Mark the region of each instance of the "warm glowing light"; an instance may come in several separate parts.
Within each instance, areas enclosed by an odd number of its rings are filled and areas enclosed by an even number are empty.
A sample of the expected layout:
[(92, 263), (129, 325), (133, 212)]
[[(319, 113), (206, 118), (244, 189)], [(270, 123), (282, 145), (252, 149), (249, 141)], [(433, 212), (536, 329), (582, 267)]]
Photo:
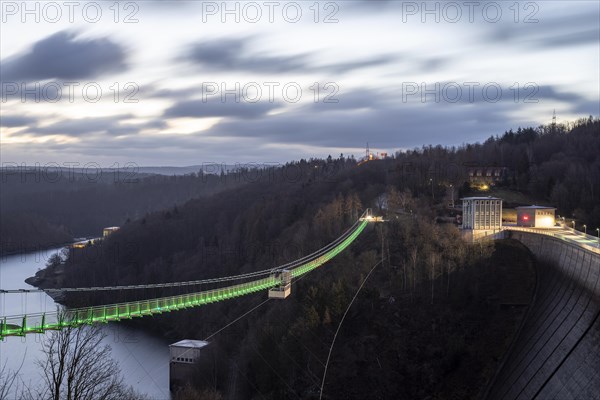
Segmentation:
[(553, 216), (545, 216), (543, 217), (538, 217), (536, 221), (536, 227), (549, 228), (553, 227), (555, 224), (555, 220)]

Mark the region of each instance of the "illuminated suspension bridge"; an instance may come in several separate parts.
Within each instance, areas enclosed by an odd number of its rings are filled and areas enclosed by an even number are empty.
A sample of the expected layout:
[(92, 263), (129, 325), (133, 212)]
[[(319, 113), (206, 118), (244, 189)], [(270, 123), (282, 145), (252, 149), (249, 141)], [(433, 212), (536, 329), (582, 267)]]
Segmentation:
[(98, 323), (105, 323), (157, 314), (210, 304), (261, 291), (268, 290), (270, 298), (284, 298), (289, 295), (292, 281), (326, 263), (347, 248), (361, 233), (369, 222), (381, 222), (381, 218), (372, 216), (369, 209), (346, 232), (326, 246), (311, 254), (289, 263), (270, 269), (240, 275), (203, 280), (143, 285), (77, 288), (0, 290), (1, 295), (22, 294), (37, 292), (55, 293), (60, 292), (89, 292), (177, 287), (190, 287), (213, 286), (212, 288), (189, 293), (113, 304), (98, 305), (39, 313), (33, 313), (0, 317), (0, 339), (9, 336), (24, 336), (28, 334)]

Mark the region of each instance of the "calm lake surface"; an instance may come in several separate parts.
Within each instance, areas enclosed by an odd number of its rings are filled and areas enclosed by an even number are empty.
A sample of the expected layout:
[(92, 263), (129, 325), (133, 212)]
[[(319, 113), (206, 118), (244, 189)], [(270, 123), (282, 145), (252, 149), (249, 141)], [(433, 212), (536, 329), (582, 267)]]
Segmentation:
[[(169, 370), (169, 356), (168, 343), (137, 329), (130, 329), (116, 322), (100, 326), (107, 335), (104, 340), (112, 349), (112, 356), (119, 364), (126, 384), (132, 386), (135, 390), (151, 399), (164, 400), (170, 399), (168, 378)], [(20, 370), (20, 376), (27, 385), (36, 386), (40, 380), (40, 367), (36, 365), (36, 360), (42, 358), (41, 345), (43, 334), (32, 334), (25, 337), (8, 337), (0, 342), (0, 368), (5, 364), (9, 370)], [(0, 260), (0, 289), (30, 289), (34, 287), (24, 283), (25, 279), (35, 274), (38, 269), (43, 269), (50, 256), (59, 252), (64, 248), (57, 248), (3, 257)], [(56, 310), (56, 303), (45, 293), (26, 294), (0, 294), (0, 316), (18, 315), (26, 311), (30, 313)]]

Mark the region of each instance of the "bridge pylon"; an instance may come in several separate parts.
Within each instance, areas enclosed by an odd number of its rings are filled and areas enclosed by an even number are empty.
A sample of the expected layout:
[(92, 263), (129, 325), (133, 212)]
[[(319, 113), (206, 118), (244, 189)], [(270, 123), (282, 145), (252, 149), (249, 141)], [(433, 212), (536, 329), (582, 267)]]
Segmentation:
[(291, 293), (291, 287), (292, 273), (290, 270), (284, 269), (285, 270), (275, 271), (274, 278), (281, 281), (280, 285), (273, 288), (269, 289), (268, 293), (268, 297), (274, 299), (284, 299), (288, 297)]
[(385, 222), (385, 220), (380, 216), (374, 216), (371, 208), (367, 208), (363, 215), (358, 219), (362, 221), (375, 222)]

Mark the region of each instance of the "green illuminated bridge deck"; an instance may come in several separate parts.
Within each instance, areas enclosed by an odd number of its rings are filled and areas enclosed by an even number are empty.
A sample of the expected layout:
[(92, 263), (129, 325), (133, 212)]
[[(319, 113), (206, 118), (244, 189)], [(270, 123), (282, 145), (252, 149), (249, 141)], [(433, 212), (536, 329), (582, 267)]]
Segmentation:
[[(0, 339), (9, 336), (22, 336), (32, 333), (42, 333), (47, 330), (56, 330), (67, 327), (75, 327), (87, 324), (104, 323), (174, 311), (213, 303), (273, 288), (282, 284), (281, 271), (285, 269), (290, 271), (293, 280), (317, 268), (333, 258), (349, 246), (360, 234), (368, 223), (375, 220), (367, 211), (353, 226), (337, 239), (323, 248), (298, 260), (273, 269), (254, 273), (205, 281), (224, 284), (229, 281), (236, 281), (241, 283), (173, 296), (134, 301), (115, 304), (100, 305), (43, 313), (0, 317)], [(137, 288), (142, 286), (130, 287), (56, 289), (52, 291), (102, 290), (112, 290)], [(146, 285), (144, 287), (155, 287), (176, 286), (176, 284), (168, 284)], [(266, 277), (255, 279), (261, 275)]]

